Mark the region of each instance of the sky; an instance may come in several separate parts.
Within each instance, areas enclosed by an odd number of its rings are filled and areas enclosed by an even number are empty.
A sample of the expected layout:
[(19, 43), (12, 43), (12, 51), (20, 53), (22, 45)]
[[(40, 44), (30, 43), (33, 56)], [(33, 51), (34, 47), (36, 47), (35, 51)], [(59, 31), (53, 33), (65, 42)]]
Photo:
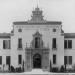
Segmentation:
[(26, 21), (30, 19), (32, 14), (32, 12), (37, 6), (38, 4), (38, 6), (43, 12), (44, 19), (50, 21), (61, 21), (62, 23), (62, 29), (63, 29), (65, 33), (75, 33), (75, 0), (0, 0), (0, 33), (9, 32), (13, 29), (13, 22), (16, 21)]

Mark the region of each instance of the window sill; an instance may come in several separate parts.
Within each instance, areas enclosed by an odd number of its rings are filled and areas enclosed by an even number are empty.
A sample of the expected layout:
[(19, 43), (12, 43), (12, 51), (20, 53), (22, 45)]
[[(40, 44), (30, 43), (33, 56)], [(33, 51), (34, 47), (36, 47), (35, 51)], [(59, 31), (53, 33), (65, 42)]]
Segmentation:
[(71, 48), (65, 48), (63, 49), (68, 50), (73, 49)]
[(57, 50), (57, 48), (52, 48), (52, 50)]
[(9, 48), (5, 48), (7, 49), (3, 49), (6, 50), (11, 50)]

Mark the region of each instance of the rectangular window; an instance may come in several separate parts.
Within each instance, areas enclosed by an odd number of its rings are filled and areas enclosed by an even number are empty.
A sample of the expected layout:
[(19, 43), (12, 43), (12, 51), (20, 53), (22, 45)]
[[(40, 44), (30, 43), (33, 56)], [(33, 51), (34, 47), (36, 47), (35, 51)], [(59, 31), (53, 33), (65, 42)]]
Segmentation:
[(2, 56), (0, 56), (0, 66), (2, 63)]
[(22, 55), (18, 55), (18, 63), (21, 64), (22, 64)]
[(72, 62), (72, 56), (69, 56), (69, 63), (71, 66)]
[(6, 65), (10, 65), (10, 56), (6, 56)]
[(6, 43), (4, 39), (3, 42), (3, 49), (6, 49)]
[(10, 49), (10, 40), (3, 40), (3, 49)]
[(67, 40), (64, 40), (64, 48), (67, 49)]
[(22, 48), (22, 39), (20, 37), (18, 40), (18, 48)]
[(68, 48), (72, 48), (72, 40), (68, 40)]
[(71, 49), (72, 47), (72, 40), (64, 40), (64, 49)]
[(53, 38), (53, 43), (52, 41), (53, 45), (52, 43), (52, 48), (56, 48), (56, 38)]
[(64, 56), (64, 65), (68, 64), (71, 65), (72, 63), (72, 56)]
[(68, 62), (67, 61), (67, 56), (64, 56), (64, 64), (65, 66)]
[(56, 64), (56, 55), (53, 55), (53, 64)]

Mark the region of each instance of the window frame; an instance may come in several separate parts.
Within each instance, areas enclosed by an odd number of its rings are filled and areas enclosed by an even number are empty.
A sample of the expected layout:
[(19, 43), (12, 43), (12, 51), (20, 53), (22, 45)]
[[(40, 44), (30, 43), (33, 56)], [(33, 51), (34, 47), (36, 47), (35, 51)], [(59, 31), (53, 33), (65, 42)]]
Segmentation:
[(53, 64), (56, 64), (56, 56), (57, 55), (53, 54)]
[(57, 49), (57, 43), (56, 38), (53, 38), (52, 41), (52, 49)]

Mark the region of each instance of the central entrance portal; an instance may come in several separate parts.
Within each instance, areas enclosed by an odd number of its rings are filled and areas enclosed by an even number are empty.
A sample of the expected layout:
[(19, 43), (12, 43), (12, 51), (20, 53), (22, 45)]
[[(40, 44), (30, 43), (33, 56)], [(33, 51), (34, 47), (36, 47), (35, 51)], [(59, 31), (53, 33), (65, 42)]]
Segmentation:
[(41, 55), (39, 54), (35, 54), (33, 57), (33, 68), (41, 68)]

